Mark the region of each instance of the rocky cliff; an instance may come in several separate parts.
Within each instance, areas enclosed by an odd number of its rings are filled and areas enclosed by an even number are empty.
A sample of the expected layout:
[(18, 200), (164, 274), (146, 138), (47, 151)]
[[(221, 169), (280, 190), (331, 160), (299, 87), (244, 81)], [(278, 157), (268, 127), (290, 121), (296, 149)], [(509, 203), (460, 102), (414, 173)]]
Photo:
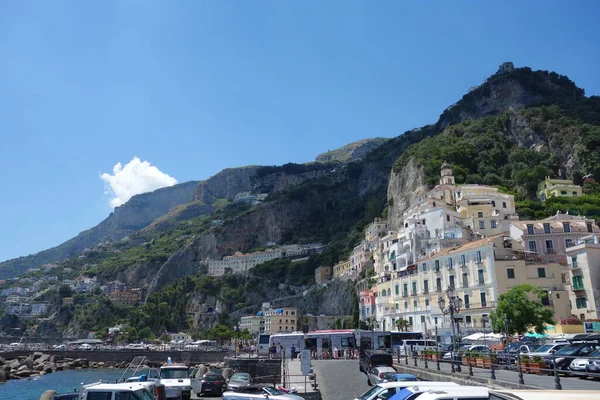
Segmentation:
[(340, 148), (326, 152), (317, 156), (315, 161), (322, 162), (328, 162), (335, 161), (343, 163), (348, 163), (350, 162), (364, 159), (369, 152), (380, 146), (389, 140), (388, 138), (373, 138), (369, 139), (365, 139), (348, 144)]
[(220, 227), (214, 227), (198, 238), (191, 240), (183, 249), (172, 256), (161, 267), (152, 281), (148, 289), (148, 295), (155, 291), (159, 290), (180, 277), (206, 271), (206, 264), (208, 259), (219, 259), (223, 256), (233, 254), (238, 251), (260, 246), (267, 242), (280, 242), (284, 232), (292, 228), (301, 220), (307, 216), (319, 196), (314, 195), (312, 200), (300, 201), (278, 201), (260, 205), (249, 212)]
[(247, 166), (238, 168), (229, 168), (222, 171), (210, 178), (198, 183), (194, 193), (194, 199), (210, 205), (215, 199), (224, 199), (233, 200), (238, 193), (253, 190), (252, 180), (253, 176), (260, 167), (256, 166)]
[[(568, 115), (568, 111), (557, 117), (555, 113), (557, 109), (573, 110), (587, 101), (582, 90), (566, 77), (544, 71), (532, 71), (528, 68), (518, 68), (513, 71), (493, 75), (480, 86), (472, 90), (456, 103), (446, 109), (435, 124), (416, 129), (406, 133), (396, 140), (398, 145), (404, 146), (389, 176), (388, 191), (388, 201), (389, 205), (388, 220), (391, 229), (396, 229), (401, 215), (409, 203), (409, 199), (425, 192), (436, 182), (439, 171), (430, 170), (425, 173), (423, 157), (419, 160), (406, 151), (409, 145), (422, 144), (425, 138), (441, 135), (437, 141), (440, 145), (450, 136), (463, 137), (472, 143), (477, 142), (477, 135), (488, 131), (500, 132), (501, 136), (487, 139), (507, 141), (516, 146), (543, 152), (549, 152), (548, 156), (558, 155), (562, 170), (562, 175), (569, 176), (579, 165), (573, 154), (574, 144), (573, 135), (565, 135), (566, 131), (576, 129), (577, 124), (574, 120), (565, 124), (564, 117)], [(467, 121), (480, 121), (485, 127), (474, 129), (467, 135), (463, 132), (469, 129)], [(474, 181), (477, 177), (477, 166), (465, 166), (467, 172), (475, 173), (469, 178), (471, 183), (488, 183)], [(444, 151), (451, 164), (460, 157)], [(493, 120), (488, 124), (485, 118), (500, 115), (507, 117)], [(428, 157), (427, 167), (432, 167), (432, 157)], [(598, 107), (591, 103), (584, 108), (594, 109)], [(552, 108), (535, 108), (535, 107), (553, 104)], [(561, 171), (549, 170), (548, 174), (553, 175)], [(510, 162), (505, 155), (503, 163)], [(397, 141), (406, 136), (402, 144)], [(422, 146), (421, 152), (429, 151)]]

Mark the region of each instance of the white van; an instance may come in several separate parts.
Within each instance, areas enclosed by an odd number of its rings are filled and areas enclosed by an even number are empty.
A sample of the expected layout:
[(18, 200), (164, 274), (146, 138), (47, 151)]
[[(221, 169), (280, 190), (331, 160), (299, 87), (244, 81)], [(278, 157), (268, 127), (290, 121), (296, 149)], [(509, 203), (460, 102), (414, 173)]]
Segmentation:
[(461, 386), (457, 388), (451, 387), (437, 389), (416, 385), (414, 386), (405, 388), (400, 391), (394, 396), (394, 400), (411, 400), (416, 398), (421, 399), (420, 395), (427, 393), (432, 394), (438, 392), (442, 392), (448, 396), (443, 398), (447, 400), (450, 396), (453, 399), (467, 399), (471, 400), (480, 399), (488, 399), (489, 392), (487, 387), (479, 386)]
[(407, 387), (417, 386), (425, 388), (431, 388), (433, 389), (453, 387), (459, 387), (458, 383), (450, 382), (445, 382), (423, 381), (416, 382), (412, 381), (405, 381), (401, 382), (395, 382), (381, 383), (372, 387), (372, 388), (354, 400), (374, 400), (380, 397), (388, 399), (401, 390)]
[(438, 344), (434, 340), (411, 339), (402, 340), (400, 347), (401, 350), (401, 354), (411, 356), (413, 351), (417, 351), (420, 354), (425, 348), (436, 349)]
[[(416, 395), (418, 400), (446, 400), (450, 399), (455, 400), (490, 400), (489, 390), (487, 387), (479, 386), (460, 386), (455, 388), (437, 388), (426, 391)], [(413, 397), (409, 397), (411, 400)]]

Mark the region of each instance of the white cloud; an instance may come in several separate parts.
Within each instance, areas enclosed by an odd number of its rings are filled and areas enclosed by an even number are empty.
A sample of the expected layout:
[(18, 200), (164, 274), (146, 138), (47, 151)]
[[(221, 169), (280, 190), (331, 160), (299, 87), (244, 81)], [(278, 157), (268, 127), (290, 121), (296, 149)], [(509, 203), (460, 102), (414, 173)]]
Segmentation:
[(112, 196), (110, 200), (110, 206), (115, 207), (120, 206), (126, 202), (133, 196), (137, 194), (148, 192), (161, 188), (175, 185), (178, 180), (160, 171), (157, 167), (153, 166), (147, 161), (141, 161), (138, 157), (134, 157), (131, 161), (123, 166), (119, 161), (113, 168), (113, 174), (103, 173), (100, 177), (105, 183), (106, 188), (105, 193)]

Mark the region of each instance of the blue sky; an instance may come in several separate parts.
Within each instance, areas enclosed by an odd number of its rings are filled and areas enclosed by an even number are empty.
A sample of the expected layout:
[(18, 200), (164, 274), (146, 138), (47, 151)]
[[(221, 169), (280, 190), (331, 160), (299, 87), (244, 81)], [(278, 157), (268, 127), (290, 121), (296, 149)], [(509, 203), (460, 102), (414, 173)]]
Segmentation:
[(26, 255), (58, 244), (103, 220), (112, 210), (100, 174), (111, 172), (117, 161), (126, 165), (135, 155), (180, 182), (204, 179), (224, 168), (252, 164), (270, 165), (313, 160), (317, 154), (366, 137), (393, 136), (436, 120), (442, 110), (492, 73), (505, 61), (568, 75), (590, 95), (600, 95), (600, 30), (597, 20), (600, 2), (508, 1), (498, 2), (464, 1), (183, 1), (130, 0), (85, 2), (57, 1), (47, 2), (4, 1), (0, 15), (0, 113), (2, 188), (0, 199), (0, 260)]

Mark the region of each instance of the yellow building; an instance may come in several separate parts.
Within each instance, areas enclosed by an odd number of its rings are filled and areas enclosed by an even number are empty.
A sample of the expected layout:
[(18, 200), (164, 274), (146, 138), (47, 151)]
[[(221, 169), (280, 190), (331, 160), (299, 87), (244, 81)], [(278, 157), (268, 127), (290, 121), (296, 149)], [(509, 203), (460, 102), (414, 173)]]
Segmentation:
[(351, 269), (351, 265), (349, 260), (345, 260), (340, 262), (333, 267), (333, 276), (336, 277), (340, 277), (346, 275), (348, 275)]
[(575, 185), (572, 180), (558, 179), (551, 179), (550, 177), (546, 177), (546, 179), (538, 185), (538, 190), (537, 195), (540, 200), (544, 201), (550, 197), (565, 197), (582, 196), (582, 189), (579, 185)]
[(464, 185), (456, 187), (455, 194), (456, 208), (465, 226), (470, 228), (475, 232), (484, 236), (490, 236), (502, 233), (508, 230), (508, 220), (513, 220), (518, 219), (515, 207), (514, 196), (502, 193), (495, 187), (483, 185)]
[(269, 334), (282, 333), (290, 333), (296, 331), (297, 321), (297, 313), (296, 308), (290, 307), (283, 307), (276, 309), (270, 309), (263, 311), (264, 318), (265, 322), (264, 327), (264, 332)]

